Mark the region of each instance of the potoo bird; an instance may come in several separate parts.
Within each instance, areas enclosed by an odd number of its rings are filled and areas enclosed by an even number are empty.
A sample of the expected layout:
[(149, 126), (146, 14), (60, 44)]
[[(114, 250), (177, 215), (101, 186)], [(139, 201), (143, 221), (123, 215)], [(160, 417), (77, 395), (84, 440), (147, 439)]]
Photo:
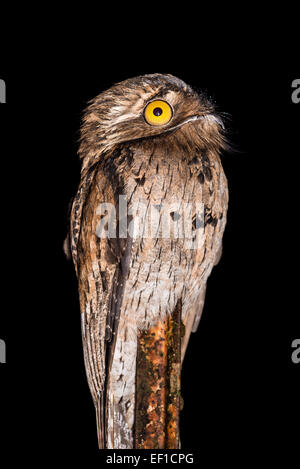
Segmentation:
[(78, 279), (82, 327), (82, 335), (86, 373), (95, 408), (99, 448), (179, 448), (180, 376), (182, 362), (191, 332), (197, 329), (203, 308), (207, 279), (220, 257), (228, 203), (227, 181), (220, 161), (220, 153), (225, 147), (222, 119), (216, 114), (214, 105), (204, 94), (195, 91), (181, 80), (171, 75), (151, 74), (126, 80), (101, 93), (89, 103), (83, 117), (79, 153), (82, 163), (80, 184), (72, 204), (70, 226), (70, 247)]

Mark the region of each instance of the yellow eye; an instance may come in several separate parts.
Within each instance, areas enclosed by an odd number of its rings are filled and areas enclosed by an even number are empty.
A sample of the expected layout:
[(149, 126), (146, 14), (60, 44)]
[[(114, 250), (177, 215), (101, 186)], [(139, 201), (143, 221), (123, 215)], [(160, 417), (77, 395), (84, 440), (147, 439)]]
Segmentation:
[(148, 124), (156, 126), (160, 126), (166, 124), (171, 120), (172, 116), (172, 109), (170, 105), (166, 102), (161, 100), (156, 100), (151, 102), (147, 105), (145, 109), (144, 114), (145, 119)]

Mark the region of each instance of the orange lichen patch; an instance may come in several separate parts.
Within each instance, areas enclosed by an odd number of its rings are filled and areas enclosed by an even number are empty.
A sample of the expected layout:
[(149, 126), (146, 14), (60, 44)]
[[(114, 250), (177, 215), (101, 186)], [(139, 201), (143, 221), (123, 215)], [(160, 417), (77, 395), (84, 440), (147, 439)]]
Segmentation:
[(165, 448), (176, 449), (179, 445), (179, 421), (180, 399), (180, 325), (181, 305), (178, 303), (172, 315), (165, 320), (159, 322), (149, 330), (140, 332), (138, 342), (136, 389), (135, 447), (141, 449), (161, 449)]

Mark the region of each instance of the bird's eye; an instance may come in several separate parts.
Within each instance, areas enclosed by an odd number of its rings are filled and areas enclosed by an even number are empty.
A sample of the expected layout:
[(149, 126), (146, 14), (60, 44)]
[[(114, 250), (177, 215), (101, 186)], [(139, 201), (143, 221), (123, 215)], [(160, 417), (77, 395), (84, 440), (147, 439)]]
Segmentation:
[(160, 126), (166, 124), (171, 120), (172, 116), (172, 109), (170, 105), (165, 101), (160, 100), (156, 100), (150, 102), (146, 107), (144, 111), (144, 115), (145, 119), (148, 124), (156, 126)]

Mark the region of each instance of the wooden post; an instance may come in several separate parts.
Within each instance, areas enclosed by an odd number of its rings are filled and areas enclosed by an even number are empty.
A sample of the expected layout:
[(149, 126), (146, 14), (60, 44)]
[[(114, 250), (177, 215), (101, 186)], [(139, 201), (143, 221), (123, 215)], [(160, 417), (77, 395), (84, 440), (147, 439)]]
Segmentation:
[(136, 387), (135, 434), (135, 449), (178, 449), (180, 444), (179, 429), (180, 395), (181, 349), (181, 303), (178, 302), (173, 314), (149, 329), (139, 333), (138, 341)]

